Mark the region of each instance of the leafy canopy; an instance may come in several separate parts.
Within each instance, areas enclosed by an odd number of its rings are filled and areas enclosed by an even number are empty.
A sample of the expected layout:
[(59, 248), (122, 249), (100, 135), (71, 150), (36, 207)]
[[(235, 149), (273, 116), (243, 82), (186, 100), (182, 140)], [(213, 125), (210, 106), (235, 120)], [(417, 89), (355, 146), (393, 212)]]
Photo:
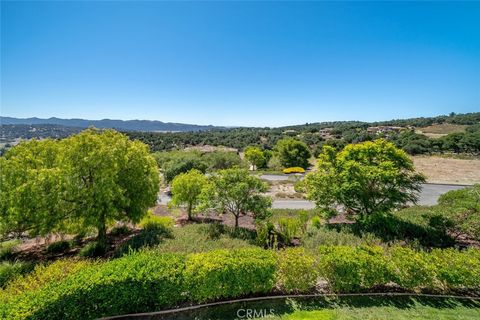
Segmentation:
[(238, 227), (238, 221), (239, 217), (251, 212), (257, 220), (263, 218), (269, 213), (269, 209), (271, 205), (271, 198), (261, 195), (268, 190), (267, 184), (257, 177), (250, 175), (246, 169), (240, 169), (234, 168), (219, 171), (211, 177), (211, 182), (209, 186), (202, 195), (202, 203), (203, 208), (211, 208), (221, 213), (228, 213), (234, 215), (235, 219), (235, 226)]
[(250, 146), (245, 149), (244, 153), (245, 157), (250, 164), (252, 165), (254, 171), (255, 170), (264, 167), (266, 164), (266, 158), (263, 152), (257, 147)]
[(1, 187), (0, 214), (0, 225), (3, 233), (15, 232), (19, 233), (27, 231), (32, 234), (44, 235), (56, 231), (68, 231), (72, 233), (80, 233), (84, 228), (96, 228), (100, 240), (104, 240), (107, 226), (114, 221), (122, 220), (138, 222), (145, 213), (147, 208), (155, 202), (159, 181), (158, 170), (154, 159), (150, 156), (148, 146), (138, 141), (131, 141), (124, 135), (112, 130), (87, 129), (81, 133), (60, 141), (46, 140), (41, 141), (33, 140), (24, 142), (9, 150), (5, 156), (0, 158), (1, 171), (0, 176)]
[(362, 143), (347, 145), (342, 151), (338, 152), (332, 147), (325, 145), (318, 159), (316, 172), (308, 173), (305, 180), (304, 186), (308, 199), (315, 201), (317, 206), (331, 213), (335, 213), (338, 206), (342, 206), (349, 212), (360, 215), (361, 220), (366, 215), (374, 213), (387, 212), (398, 206), (417, 201), (418, 194), (425, 179), (422, 175), (415, 172), (412, 161), (405, 152), (396, 148), (392, 143), (381, 139)]
[(201, 193), (206, 186), (208, 182), (208, 180), (203, 173), (197, 170), (193, 169), (186, 173), (182, 173), (178, 175), (173, 179), (171, 188), (172, 194), (172, 199), (168, 205), (176, 206), (187, 205), (187, 210), (188, 218), (192, 220), (192, 215), (196, 207), (199, 202)]
[(282, 166), (286, 168), (291, 167), (301, 167), (305, 169), (309, 166), (309, 158), (312, 156), (308, 147), (304, 142), (296, 140), (292, 138), (286, 138), (278, 141), (275, 146), (275, 150), (276, 154), (279, 159)]

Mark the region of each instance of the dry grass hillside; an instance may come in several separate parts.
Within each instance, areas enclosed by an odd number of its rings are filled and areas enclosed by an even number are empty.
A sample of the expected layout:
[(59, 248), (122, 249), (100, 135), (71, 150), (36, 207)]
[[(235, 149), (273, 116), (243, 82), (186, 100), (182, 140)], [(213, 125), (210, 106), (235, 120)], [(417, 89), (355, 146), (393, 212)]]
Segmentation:
[(429, 126), (425, 127), (417, 128), (416, 132), (419, 133), (423, 134), (431, 138), (439, 138), (448, 134), (453, 133), (464, 132), (467, 126), (468, 125), (461, 125), (444, 123), (442, 124), (436, 124)]
[(416, 169), (427, 177), (427, 181), (431, 183), (463, 184), (471, 184), (480, 183), (480, 160), (476, 159), (468, 160), (462, 159), (446, 158), (435, 156), (415, 156), (413, 157), (414, 164)]

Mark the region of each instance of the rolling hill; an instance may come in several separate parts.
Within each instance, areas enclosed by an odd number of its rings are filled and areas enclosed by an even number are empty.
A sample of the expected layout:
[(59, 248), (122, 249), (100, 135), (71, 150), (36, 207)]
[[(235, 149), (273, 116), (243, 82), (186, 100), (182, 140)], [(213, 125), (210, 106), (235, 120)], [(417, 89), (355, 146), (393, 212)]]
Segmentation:
[(64, 126), (68, 127), (85, 128), (92, 126), (103, 129), (106, 128), (112, 128), (120, 130), (129, 131), (160, 132), (175, 132), (198, 131), (204, 131), (219, 128), (211, 125), (206, 126), (189, 124), (164, 122), (153, 120), (117, 120), (107, 119), (97, 120), (75, 119), (63, 119), (54, 117), (46, 119), (36, 118), (37, 117), (29, 118), (0, 117), (0, 125), (43, 125), (43, 124)]

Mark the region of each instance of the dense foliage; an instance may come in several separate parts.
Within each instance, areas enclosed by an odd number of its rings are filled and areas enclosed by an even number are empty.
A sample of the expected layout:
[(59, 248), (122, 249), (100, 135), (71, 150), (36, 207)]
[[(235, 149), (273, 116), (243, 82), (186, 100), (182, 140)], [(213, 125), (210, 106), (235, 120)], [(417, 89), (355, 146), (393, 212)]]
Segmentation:
[(180, 151), (160, 152), (156, 152), (154, 156), (166, 182), (170, 183), (178, 174), (185, 173), (193, 169), (197, 170), (203, 173), (235, 167), (241, 167), (243, 164), (238, 154), (234, 152), (224, 151), (202, 152), (195, 150), (191, 151)]
[(93, 227), (97, 230), (100, 243), (105, 240), (107, 226), (115, 221), (129, 221), (138, 222), (145, 213), (149, 206), (155, 202), (159, 184), (158, 169), (146, 145), (138, 141), (131, 141), (124, 135), (112, 130), (99, 131), (94, 129), (89, 129), (61, 141), (45, 140), (32, 140), (24, 142), (9, 150), (5, 156), (0, 158), (0, 230), (3, 234), (27, 232), (31, 235), (45, 235), (51, 232), (62, 232), (79, 233), (86, 228)]
[(275, 153), (279, 160), (282, 166), (286, 168), (295, 167), (300, 167), (304, 169), (308, 168), (309, 164), (309, 158), (312, 156), (308, 147), (304, 142), (290, 138), (286, 138), (278, 141), (274, 147)]
[[(30, 288), (25, 288), (25, 281), (14, 282), (5, 289), (10, 295), (1, 294), (0, 317), (11, 319), (91, 319), (109, 315), (151, 311), (175, 306), (183, 302), (201, 302), (283, 290), (287, 292), (312, 292), (319, 280), (326, 283), (328, 289), (334, 292), (354, 292), (370, 290), (376, 287), (397, 285), (408, 291), (451, 292), (465, 291), (480, 292), (480, 250), (470, 249), (462, 252), (451, 249), (445, 250), (434, 250), (430, 253), (415, 251), (407, 248), (395, 247), (387, 249), (367, 246), (355, 247), (339, 247), (320, 247), (315, 255), (299, 249), (291, 249), (277, 252), (259, 249), (220, 250), (191, 255), (161, 254), (150, 251), (134, 253), (119, 259), (88, 265), (60, 277), (57, 273), (48, 281), (43, 280)], [(34, 278), (42, 279), (42, 272), (36, 271)], [(23, 286), (20, 293), (15, 286)]]
[(235, 219), (235, 226), (238, 227), (238, 221), (239, 217), (247, 214), (252, 213), (256, 219), (262, 219), (268, 214), (271, 203), (271, 199), (261, 194), (268, 190), (267, 184), (257, 177), (252, 175), (245, 169), (229, 169), (221, 170), (211, 176), (210, 180), (211, 182), (202, 194), (203, 203), (202, 208), (204, 209), (211, 208), (221, 214), (224, 213), (232, 214)]
[(193, 214), (196, 208), (200, 201), (200, 196), (207, 185), (208, 181), (204, 174), (197, 170), (193, 169), (186, 173), (182, 173), (178, 175), (173, 179), (171, 187), (172, 197), (169, 205), (173, 206), (177, 206), (185, 205), (187, 209), (187, 215), (189, 220), (193, 219)]
[(327, 212), (336, 213), (338, 206), (343, 206), (348, 212), (358, 215), (361, 219), (375, 213), (387, 212), (399, 206), (412, 202), (416, 202), (421, 185), (425, 180), (423, 176), (415, 172), (412, 162), (405, 152), (396, 148), (392, 143), (380, 139), (374, 141), (348, 145), (340, 153), (331, 147), (325, 146), (317, 162), (317, 170), (307, 175), (303, 185), (309, 199), (315, 201), (317, 206)]
[(244, 152), (245, 158), (250, 164), (252, 166), (253, 170), (266, 167), (266, 166), (268, 162), (267, 156), (266, 156), (264, 151), (257, 147), (250, 146), (246, 148), (245, 148)]
[[(143, 141), (156, 151), (179, 149), (190, 146), (203, 145), (225, 146), (242, 150), (249, 146), (256, 146), (263, 150), (272, 150), (278, 141), (288, 135), (294, 135), (296, 139), (305, 142), (316, 155), (320, 152), (324, 144), (340, 149), (349, 143), (355, 143), (372, 140), (383, 137), (393, 142), (399, 147), (410, 154), (419, 154), (437, 152), (464, 152), (479, 153), (480, 149), (478, 136), (479, 132), (480, 113), (470, 113), (466, 114), (456, 114), (427, 118), (421, 118), (403, 119), (370, 123), (354, 121), (345, 121), (317, 123), (308, 123), (303, 125), (275, 128), (238, 128), (193, 132), (163, 133), (139, 132), (128, 132), (127, 134), (132, 138)], [(423, 127), (438, 124), (445, 124), (468, 125), (466, 132), (449, 134), (439, 139), (433, 139), (421, 134), (417, 134), (411, 127)], [(405, 129), (401, 132), (392, 132), (387, 135), (370, 133), (366, 129), (371, 126), (399, 126)], [(331, 138), (323, 137), (318, 131), (327, 128), (331, 129)]]

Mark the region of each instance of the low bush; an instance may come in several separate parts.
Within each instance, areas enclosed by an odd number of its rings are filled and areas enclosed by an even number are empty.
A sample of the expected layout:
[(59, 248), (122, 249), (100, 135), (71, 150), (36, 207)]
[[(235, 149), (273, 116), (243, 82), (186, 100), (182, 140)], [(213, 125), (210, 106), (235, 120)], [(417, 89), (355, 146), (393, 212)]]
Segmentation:
[(139, 228), (144, 228), (148, 225), (156, 225), (160, 227), (165, 229), (169, 229), (173, 227), (175, 222), (172, 217), (155, 216), (150, 210), (145, 217), (138, 223)]
[(187, 257), (185, 273), (185, 282), (188, 286), (189, 297), (195, 301), (200, 302), (224, 298), (241, 296), (251, 294), (266, 293), (272, 290), (275, 284), (276, 261), (273, 252), (261, 249), (255, 249), (234, 250), (219, 250), (206, 253), (194, 254)]
[(312, 218), (311, 222), (311, 226), (314, 228), (319, 229), (321, 228), (323, 224), (323, 220), (320, 217), (316, 216)]
[(155, 249), (156, 252), (163, 253), (197, 253), (210, 251), (220, 249), (235, 249), (251, 247), (250, 240), (251, 235), (246, 234), (250, 231), (245, 231), (240, 228), (231, 228), (218, 226), (214, 224), (192, 224), (179, 228), (173, 228), (173, 238), (168, 238), (161, 242)]
[[(25, 292), (36, 290), (52, 282), (59, 281), (63, 279), (69, 275), (89, 266), (95, 263), (88, 260), (66, 259), (61, 259), (49, 264), (40, 264), (36, 265), (33, 271), (18, 277), (9, 282), (5, 289), (0, 290), (0, 304), (6, 303), (15, 297)], [(32, 263), (27, 267), (33, 268)]]
[(445, 291), (452, 289), (462, 290), (467, 289), (480, 290), (480, 250), (476, 249), (469, 249), (464, 251), (460, 251), (453, 249), (434, 249), (428, 256), (429, 260), (433, 265), (436, 271), (436, 280), (441, 283), (442, 289)]
[(192, 255), (157, 254), (151, 251), (138, 252), (121, 258), (85, 267), (59, 281), (52, 281), (40, 288), (26, 291), (0, 306), (0, 318), (17, 319), (90, 319), (111, 315), (151, 311), (173, 306), (184, 301), (199, 302), (213, 299), (235, 297), (251, 294), (265, 293), (271, 291), (275, 282), (276, 259), (273, 252), (260, 249), (245, 249), (241, 250), (219, 250)]
[(103, 256), (106, 252), (108, 248), (107, 245), (99, 242), (94, 241), (87, 244), (79, 251), (78, 255), (81, 257), (89, 258), (93, 258)]
[(127, 235), (131, 233), (131, 231), (129, 227), (125, 225), (119, 225), (121, 226), (116, 226), (112, 228), (109, 234), (111, 235), (109, 236), (120, 236)]
[(5, 287), (9, 282), (26, 273), (27, 273), (33, 269), (33, 264), (15, 261), (16, 262), (4, 261), (0, 263), (0, 288)]
[(315, 210), (302, 210), (280, 209), (273, 210), (273, 214), (264, 221), (257, 223), (257, 244), (258, 244), (267, 248), (276, 248), (291, 245), (294, 238), (302, 238), (307, 230), (308, 223), (310, 218), (315, 216)]
[(0, 242), (0, 261), (9, 260), (13, 258), (15, 248), (21, 243), (21, 241), (16, 239), (12, 240), (10, 240), (2, 242)]
[(69, 241), (64, 240), (60, 240), (52, 243), (49, 245), (48, 246), (45, 251), (46, 251), (47, 254), (55, 254), (64, 252), (71, 249), (72, 243)]
[(386, 284), (391, 281), (392, 277), (388, 262), (384, 257), (383, 250), (381, 247), (366, 246), (356, 247), (339, 246), (335, 247), (320, 247), (319, 266), (320, 276), (327, 280), (333, 291), (350, 292), (357, 292), (363, 289)]
[(373, 234), (384, 242), (389, 242), (404, 241), (408, 243), (419, 244), (423, 247), (450, 247), (456, 244), (454, 240), (446, 231), (443, 227), (438, 228), (438, 224), (431, 225), (431, 207), (415, 206), (413, 207), (404, 209), (397, 212), (385, 214), (376, 214), (363, 221), (352, 224), (338, 224), (330, 227), (338, 229), (343, 229), (359, 236), (365, 233), (369, 233)]
[[(95, 262), (82, 266), (73, 261), (71, 266), (66, 262), (36, 268), (33, 273), (10, 282), (0, 297), (0, 318), (11, 319), (90, 319), (112, 315), (151, 311), (174, 307), (187, 302), (192, 303), (270, 293), (277, 289), (288, 292), (307, 292), (313, 289), (318, 281), (326, 282), (332, 292), (356, 292), (374, 290), (379, 286), (397, 284), (409, 291), (465, 292), (480, 293), (480, 249), (471, 249), (463, 251), (437, 249), (429, 253), (400, 247), (384, 248), (376, 246), (325, 246), (319, 248), (315, 255), (297, 248), (278, 251), (250, 248), (235, 250), (218, 250), (194, 254), (160, 254), (153, 250), (136, 252), (107, 262)], [(63, 274), (62, 263), (67, 263), (67, 276)]]
[(172, 232), (171, 228), (166, 227), (164, 221), (158, 221), (152, 220), (145, 223), (143, 229), (140, 233), (136, 235), (120, 246), (115, 250), (114, 256), (118, 257), (122, 256), (131, 251), (136, 251), (142, 248), (146, 248), (155, 246), (162, 242), (166, 238), (172, 238)]
[(314, 226), (314, 223), (312, 219), (312, 228), (310, 228), (302, 239), (303, 246), (308, 250), (315, 253), (319, 246), (348, 246), (371, 245), (381, 245), (382, 243), (381, 239), (377, 238), (372, 234), (366, 233), (358, 235), (341, 230), (333, 230), (321, 225), (319, 227), (317, 222)]
[(428, 253), (422, 251), (418, 251), (407, 248), (399, 247), (393, 247), (390, 251), (390, 257), (392, 272), (393, 274), (391, 280), (403, 288), (408, 288), (414, 290), (418, 290), (426, 287), (431, 288), (433, 287), (436, 274), (435, 266), (429, 262)]
[(289, 293), (294, 292), (308, 292), (314, 288), (318, 277), (318, 271), (316, 267), (316, 259), (311, 255), (306, 253), (304, 249), (298, 248), (286, 248), (288, 249), (278, 251), (277, 256), (277, 266), (276, 279), (277, 287), (281, 290)]
[(60, 281), (52, 281), (38, 290), (29, 291), (16, 297), (4, 306), (0, 306), (0, 318), (19, 319), (92, 319), (109, 315), (149, 311), (173, 305), (185, 299), (182, 295), (184, 288), (182, 281), (182, 274), (185, 267), (183, 257), (168, 254), (160, 255), (154, 255), (147, 253), (136, 253), (120, 259), (116, 259), (84, 268)]
[(305, 169), (300, 167), (288, 167), (290, 168), (286, 168), (281, 171), (285, 174), (298, 173), (305, 173)]

